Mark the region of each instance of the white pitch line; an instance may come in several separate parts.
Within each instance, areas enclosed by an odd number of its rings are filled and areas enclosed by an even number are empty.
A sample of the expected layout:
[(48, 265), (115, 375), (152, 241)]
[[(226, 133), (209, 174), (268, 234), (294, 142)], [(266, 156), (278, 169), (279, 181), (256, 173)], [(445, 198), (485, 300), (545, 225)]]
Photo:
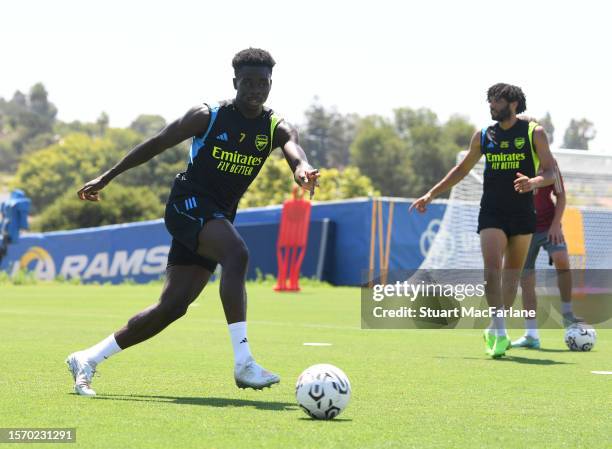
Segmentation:
[(612, 375), (612, 371), (591, 371), (591, 373), (595, 374), (604, 375)]
[(308, 343), (303, 343), (304, 346), (330, 346), (333, 344), (329, 343), (324, 343), (310, 342), (306, 342)]

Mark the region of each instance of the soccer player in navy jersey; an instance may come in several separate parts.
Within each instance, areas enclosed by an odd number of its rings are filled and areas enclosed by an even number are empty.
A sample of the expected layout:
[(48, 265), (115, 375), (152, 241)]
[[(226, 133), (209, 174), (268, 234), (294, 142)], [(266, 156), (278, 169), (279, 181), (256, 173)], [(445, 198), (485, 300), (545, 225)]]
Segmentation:
[(97, 365), (114, 354), (148, 339), (185, 314), (189, 305), (197, 298), (219, 263), (222, 267), (220, 294), (235, 356), (234, 377), (237, 387), (259, 389), (280, 382), (279, 376), (261, 367), (252, 357), (247, 337), (245, 281), (248, 261), (248, 249), (233, 225), (239, 200), (257, 175), (273, 149), (281, 148), (298, 184), (313, 194), (319, 174), (309, 163), (298, 141), (298, 133), (293, 127), (264, 105), (271, 89), (274, 60), (266, 50), (250, 48), (237, 53), (233, 59), (235, 98), (218, 104), (201, 104), (192, 108), (182, 117), (169, 124), (156, 135), (136, 146), (112, 168), (83, 186), (78, 193), (81, 200), (98, 201), (100, 191), (118, 175), (151, 159), (165, 150), (187, 139), (192, 139), (187, 169), (176, 176), (166, 207), (165, 224), (172, 237), (164, 286), (159, 301), (129, 319), (126, 325), (92, 347), (69, 355), (66, 361), (75, 381), (74, 390), (80, 395), (95, 396), (91, 383)]

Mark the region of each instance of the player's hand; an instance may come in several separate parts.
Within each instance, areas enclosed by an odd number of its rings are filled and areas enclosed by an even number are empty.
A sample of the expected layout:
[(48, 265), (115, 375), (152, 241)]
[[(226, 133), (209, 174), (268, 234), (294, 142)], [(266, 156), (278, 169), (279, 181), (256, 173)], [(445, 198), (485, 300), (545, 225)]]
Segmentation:
[(104, 178), (104, 176), (102, 175), (88, 182), (82, 186), (77, 193), (81, 200), (95, 201), (99, 201), (99, 191), (103, 189), (108, 183)]
[(319, 186), (318, 178), (320, 177), (319, 170), (313, 168), (307, 164), (299, 164), (294, 173), (294, 178), (301, 188), (310, 192), (310, 199), (314, 197), (315, 187)]
[(564, 238), (562, 230), (561, 225), (560, 223), (555, 223), (553, 222), (550, 227), (548, 233), (548, 240), (555, 245), (564, 243)]
[(427, 206), (432, 200), (431, 194), (427, 193), (413, 202), (409, 209), (409, 213), (410, 212), (414, 209), (416, 209), (419, 213), (423, 213), (426, 212)]
[(533, 183), (532, 179), (525, 175), (519, 172), (516, 172), (517, 179), (514, 180), (514, 189), (519, 193), (526, 193), (534, 190), (535, 186)]

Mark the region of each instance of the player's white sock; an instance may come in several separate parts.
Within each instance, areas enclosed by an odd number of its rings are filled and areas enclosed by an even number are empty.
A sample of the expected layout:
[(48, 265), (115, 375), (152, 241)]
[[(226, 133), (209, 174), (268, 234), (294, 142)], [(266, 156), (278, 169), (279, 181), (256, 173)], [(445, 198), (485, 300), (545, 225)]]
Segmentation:
[(236, 364), (242, 364), (252, 357), (246, 333), (246, 321), (233, 323), (228, 325), (229, 330), (234, 353), (235, 361)]
[(562, 300), (561, 305), (561, 311), (563, 315), (570, 313), (572, 313), (572, 305), (571, 301), (567, 302), (563, 302)]
[(122, 350), (118, 345), (115, 339), (114, 334), (112, 334), (95, 345), (83, 351), (82, 352), (89, 361), (94, 361), (97, 365), (106, 359)]
[(495, 335), (496, 335), (496, 330), (494, 326), (493, 320), (492, 319), (487, 327), (487, 330), (491, 333)]
[[(499, 336), (506, 336), (507, 334), (506, 332), (505, 319), (503, 315), (498, 316), (497, 313), (493, 314), (492, 322), (492, 326), (496, 331), (496, 335)], [(496, 312), (499, 311), (503, 311), (505, 307), (501, 307), (496, 309)]]
[(539, 336), (537, 328), (537, 319), (526, 319), (525, 321), (526, 335), (533, 338), (538, 339), (539, 339)]

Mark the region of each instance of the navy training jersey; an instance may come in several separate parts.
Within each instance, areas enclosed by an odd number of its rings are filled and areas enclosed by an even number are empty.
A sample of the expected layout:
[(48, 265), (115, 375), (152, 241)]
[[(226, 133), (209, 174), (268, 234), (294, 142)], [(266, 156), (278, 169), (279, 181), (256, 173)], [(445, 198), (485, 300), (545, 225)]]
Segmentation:
[(494, 213), (518, 215), (527, 215), (535, 213), (533, 198), (533, 192), (521, 193), (516, 192), (514, 188), (514, 180), (518, 178), (515, 173), (519, 172), (531, 178), (537, 175), (539, 167), (539, 159), (533, 144), (533, 132), (538, 123), (519, 120), (508, 130), (502, 129), (498, 123), (482, 130), (481, 137), (481, 151), (485, 157), (485, 163), (481, 209)]
[(234, 105), (232, 100), (215, 105), (208, 105), (210, 112), (209, 124), (204, 134), (193, 137), (191, 145), (187, 170), (176, 176), (170, 195), (169, 202), (179, 200), (189, 196), (198, 196), (213, 200), (223, 211), (233, 216), (236, 211), (238, 202), (257, 175), (273, 148), (274, 131), (282, 119), (275, 115), (271, 109), (265, 108), (258, 117), (250, 119), (243, 116)]

